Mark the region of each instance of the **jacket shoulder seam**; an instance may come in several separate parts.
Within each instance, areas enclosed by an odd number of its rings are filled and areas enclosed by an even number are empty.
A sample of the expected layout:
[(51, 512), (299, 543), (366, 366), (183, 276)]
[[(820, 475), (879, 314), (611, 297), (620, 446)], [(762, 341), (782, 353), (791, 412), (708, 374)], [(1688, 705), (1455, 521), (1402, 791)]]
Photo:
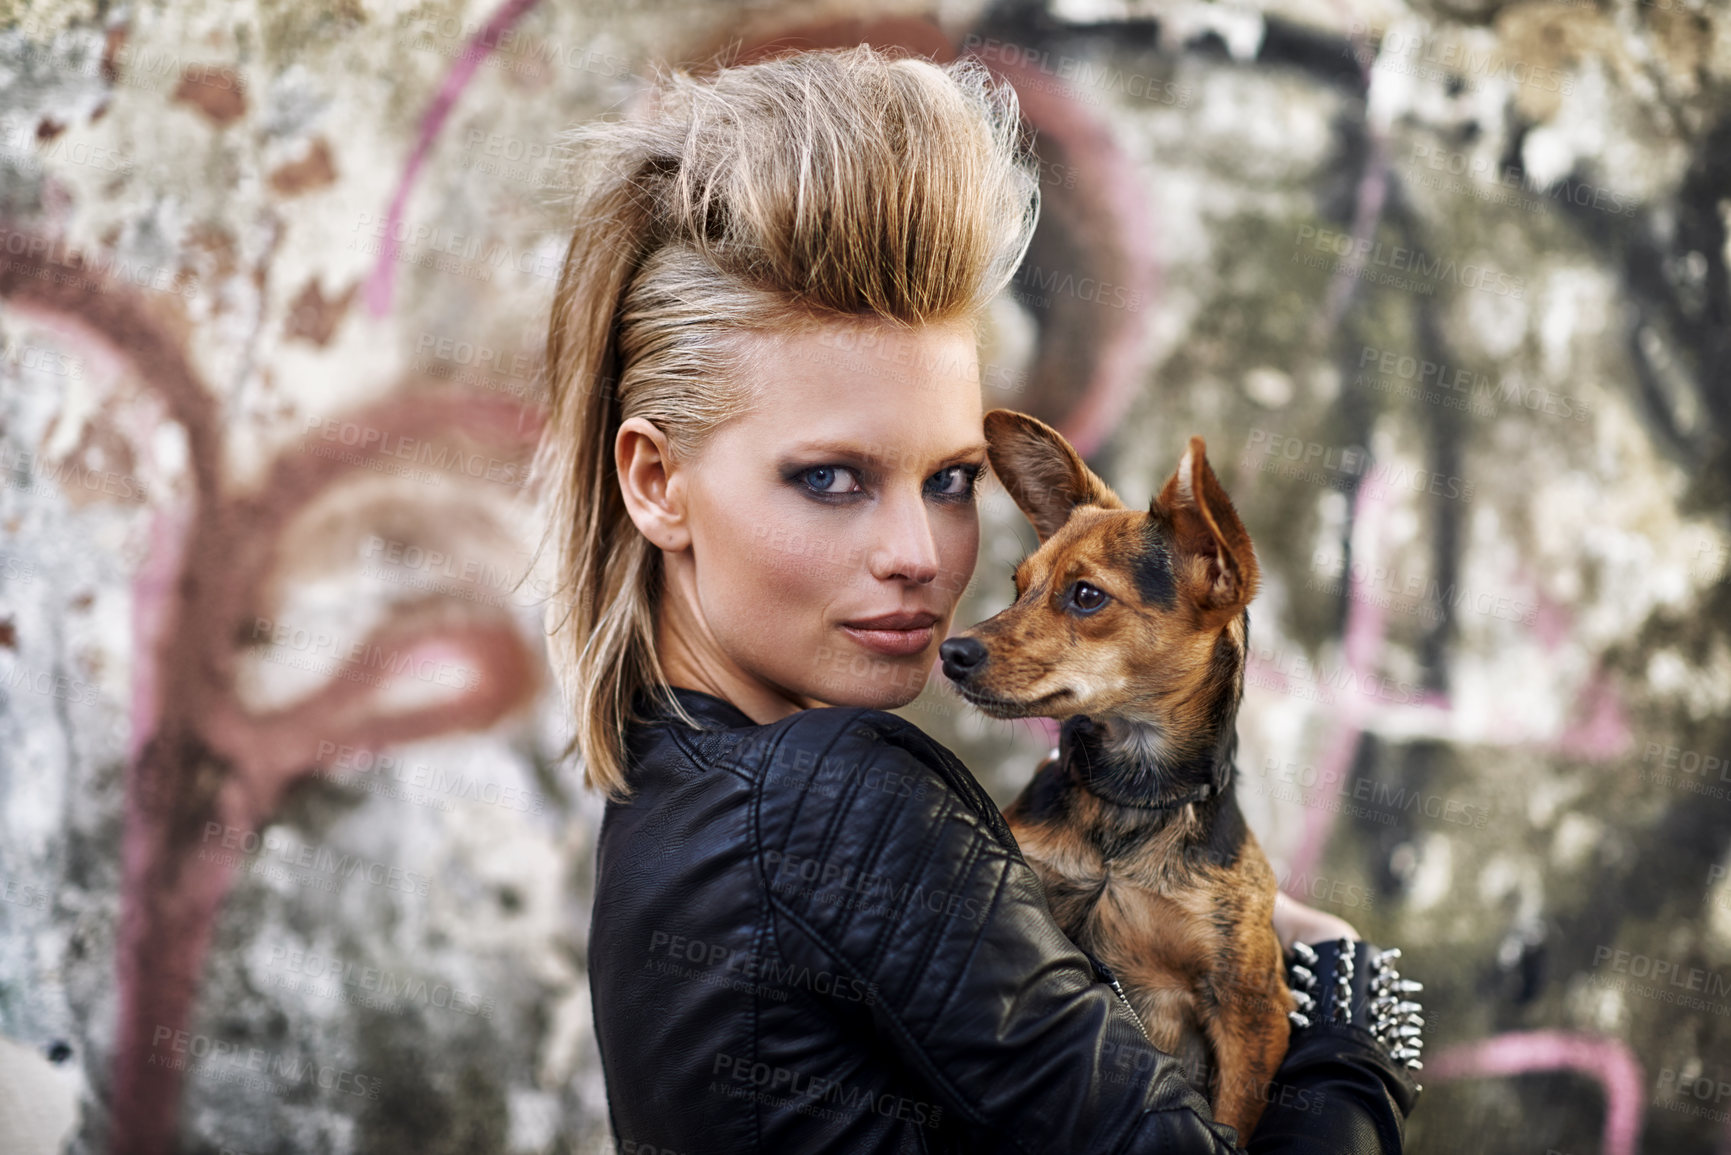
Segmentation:
[(711, 760), (704, 758), (692, 743), (682, 727), (668, 726), (667, 733), (690, 768), (699, 773), (709, 769), (720, 769), (747, 783), (752, 783), (754, 776), (746, 772), (737, 758), (724, 757)]
[[(967, 861), (960, 867), (959, 875), (965, 878), (984, 857), (987, 837), (975, 837), (969, 841)], [(926, 858), (922, 860), (922, 871), (931, 854), (942, 841), (940, 834), (943, 825), (949, 821), (956, 807), (947, 803), (945, 812), (932, 823), (929, 847)], [(943, 941), (942, 933), (934, 933), (921, 951), (919, 964), (915, 973), (923, 973)], [(985, 909), (987, 914), (997, 904), (1002, 887), (1003, 875), (1001, 869)], [(976, 933), (969, 948), (968, 959), (972, 958), (977, 949), (981, 935)], [(959, 968), (951, 986), (952, 993), (962, 972)], [(947, 1006), (950, 998), (947, 994), (940, 1007)], [(981, 925), (986, 921), (982, 915)]]
[[(953, 805), (947, 805), (944, 812), (936, 815), (923, 832), (918, 866), (908, 876), (914, 880), (923, 876), (942, 840), (941, 834), (943, 825), (949, 821), (954, 809)], [(873, 948), (870, 961), (874, 967), (878, 964), (890, 947), (897, 925), (894, 920), (886, 920), (878, 942)], [(934, 936), (932, 945), (922, 950), (921, 965), (915, 968), (914, 973), (921, 973), (942, 935)], [(882, 834), (891, 828), (891, 819), (887, 817), (880, 825), (880, 831), (874, 837), (874, 843), (881, 846)]]
[[(846, 726), (839, 726), (826, 740), (819, 755), (814, 759), (814, 767), (821, 766), (847, 732)], [(797, 827), (811, 790), (807, 789), (800, 792), (800, 796), (788, 819), (789, 829)], [(778, 753), (790, 733), (800, 723), (797, 721), (783, 726), (774, 747)], [(844, 807), (836, 806), (835, 813), (840, 813)], [(831, 815), (831, 822), (835, 820), (835, 814)]]
[[(978, 951), (981, 936), (976, 934), (965, 958), (957, 969), (939, 1005), (940, 1012), (949, 1006), (954, 997), (962, 976)], [(988, 921), (992, 912), (999, 904), (1003, 895), (1004, 871), (1011, 867), (1007, 859), (1000, 863), (999, 876), (981, 916), (981, 923)]]
[[(947, 1092), (974, 1125), (984, 1127), (992, 1126), (972, 1100), (961, 1092), (932, 1060), (925, 1047), (891, 1006), (886, 1002), (883, 1007), (883, 1015), (888, 1024), (915, 1055), (927, 1078)], [(824, 934), (772, 893), (768, 898), (772, 908), (810, 937), (827, 953), (837, 967), (846, 971), (857, 981), (868, 981)], [(1014, 1137), (1007, 1136), (1025, 1155), (1036, 1155)]]

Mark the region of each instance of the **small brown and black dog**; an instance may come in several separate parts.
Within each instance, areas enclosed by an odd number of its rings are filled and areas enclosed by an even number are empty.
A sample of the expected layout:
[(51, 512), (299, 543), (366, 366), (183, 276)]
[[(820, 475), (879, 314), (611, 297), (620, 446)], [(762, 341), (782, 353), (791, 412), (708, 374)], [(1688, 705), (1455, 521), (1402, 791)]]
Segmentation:
[(1114, 972), (1157, 1047), (1179, 1057), (1218, 1119), (1247, 1139), (1264, 1109), (1270, 1080), (1286, 1051), (1293, 1007), (1272, 915), (1277, 880), (1234, 798), (1236, 719), (1247, 655), (1248, 606), (1260, 576), (1250, 539), (1206, 460), (1203, 439), (1193, 436), (1177, 470), (1147, 510), (1129, 509), (1054, 429), (1027, 415), (999, 408), (984, 416), (991, 467), (1036, 529), (1042, 546), (1015, 567), (1015, 603), (940, 647), (944, 671), (964, 698), (991, 716), (1063, 718), (1060, 745), (1004, 814), (1064, 931)]

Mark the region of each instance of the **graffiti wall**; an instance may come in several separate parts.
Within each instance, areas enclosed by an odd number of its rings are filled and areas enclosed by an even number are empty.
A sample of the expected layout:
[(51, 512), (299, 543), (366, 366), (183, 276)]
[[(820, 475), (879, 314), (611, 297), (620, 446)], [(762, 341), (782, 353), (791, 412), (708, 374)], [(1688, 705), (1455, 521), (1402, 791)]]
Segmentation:
[[(1731, 188), (1731, 9), (1721, 0), (1341, 0), (1337, 4), (1026, 0), (878, 6), (568, 2), (37, 3), (0, 6), (0, 1152), (611, 1152), (584, 950), (600, 805), (558, 755), (571, 731), (546, 665), (530, 459), (544, 413), (538, 367), (552, 287), (571, 228), (559, 130), (628, 108), (657, 64), (747, 59), (793, 45), (896, 44), (943, 60), (971, 52), (1015, 85), (1041, 161), (1041, 229), (986, 329), (985, 399), (1055, 423), (1128, 500), (1147, 501), (1196, 433), (1255, 541), (1261, 570), (1238, 752), (1238, 797), (1288, 892), (1404, 949), (1403, 971), (1426, 982), (1425, 1091), (1409, 1124), (1415, 1152), (1731, 1151)], [(1002, 803), (1050, 745), (1050, 729), (984, 719), (935, 680), (903, 713), (955, 749)], [(996, 612), (1034, 535), (1000, 489), (987, 492), (981, 564), (957, 624)]]

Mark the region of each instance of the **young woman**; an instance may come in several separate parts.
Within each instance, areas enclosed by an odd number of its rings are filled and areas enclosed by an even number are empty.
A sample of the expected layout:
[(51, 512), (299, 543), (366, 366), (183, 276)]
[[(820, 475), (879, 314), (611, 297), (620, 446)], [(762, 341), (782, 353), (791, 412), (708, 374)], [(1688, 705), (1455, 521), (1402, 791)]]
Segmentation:
[(607, 794), (589, 947), (594, 1014), (616, 1140), (623, 1152), (1227, 1152), (1245, 1138), (1251, 1150), (1396, 1152), (1418, 1087), (1365, 1005), (1403, 997), (1342, 920), (1283, 901), (1276, 931), (1321, 977), (1311, 1024), (1297, 1027), (1254, 1136), (1216, 1124), (1176, 1058), (1154, 1049), (1107, 975), (1059, 930), (995, 805), (952, 754), (889, 710), (918, 695), (977, 559), (976, 486), (986, 465), (975, 323), (1018, 266), (1038, 216), (1038, 179), (1020, 140), (1014, 93), (967, 59), (945, 67), (860, 46), (665, 78), (639, 116), (575, 132), (589, 176), (557, 291), (547, 344), (553, 410), (540, 461), (564, 589), (549, 638), (590, 784)]

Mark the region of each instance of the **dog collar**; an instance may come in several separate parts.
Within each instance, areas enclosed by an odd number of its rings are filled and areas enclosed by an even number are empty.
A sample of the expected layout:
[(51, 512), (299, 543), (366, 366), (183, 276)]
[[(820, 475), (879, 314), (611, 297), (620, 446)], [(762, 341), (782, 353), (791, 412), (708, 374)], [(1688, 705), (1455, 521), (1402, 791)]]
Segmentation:
[(1218, 792), (1212, 783), (1204, 783), (1176, 797), (1152, 799), (1123, 790), (1120, 776), (1110, 773), (1102, 774), (1095, 772), (1093, 754), (1090, 741), (1094, 727), (1084, 714), (1065, 720), (1061, 734), (1060, 747), (1065, 769), (1082, 789), (1112, 804), (1146, 810), (1169, 810), (1204, 801)]
[(1214, 787), (1208, 783), (1195, 788), (1181, 796), (1153, 801), (1125, 796), (1106, 786), (1097, 779), (1078, 773), (1077, 780), (1083, 789), (1108, 802), (1122, 806), (1146, 810), (1169, 810), (1204, 801), (1215, 793)]

